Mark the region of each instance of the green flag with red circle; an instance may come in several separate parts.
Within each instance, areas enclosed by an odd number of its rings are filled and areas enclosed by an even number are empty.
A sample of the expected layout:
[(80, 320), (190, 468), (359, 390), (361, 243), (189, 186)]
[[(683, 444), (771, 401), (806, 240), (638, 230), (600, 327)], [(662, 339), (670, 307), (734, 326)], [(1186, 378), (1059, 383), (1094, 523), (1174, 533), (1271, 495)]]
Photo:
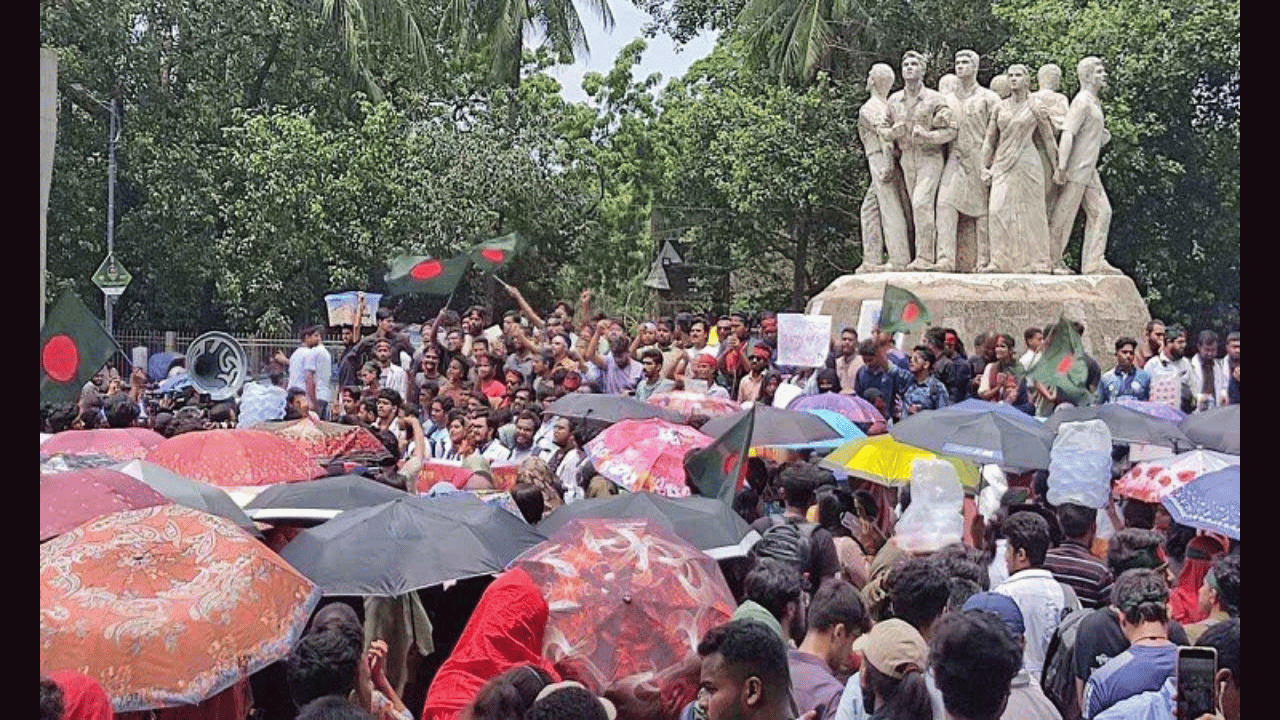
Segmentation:
[(514, 232), (503, 236), (480, 243), (471, 248), (469, 255), (475, 266), (483, 272), (494, 272), (506, 266), (522, 247), (522, 238), (519, 233)]
[(754, 408), (745, 414), (709, 446), (686, 457), (684, 464), (686, 475), (697, 489), (699, 494), (708, 497), (718, 497), (731, 505), (738, 491), (742, 489), (756, 413)]
[(391, 260), (390, 269), (385, 277), (391, 295), (416, 294), (447, 295), (452, 293), (466, 274), (471, 264), (471, 259), (466, 255), (461, 255), (448, 260), (444, 260), (423, 256), (401, 256)]
[(42, 403), (74, 402), (79, 399), (83, 386), (120, 350), (113, 338), (105, 330), (99, 321), (74, 293), (68, 291), (63, 294), (48, 314), (41, 332), (40, 361), (41, 369), (40, 398)]
[(1059, 388), (1078, 396), (1088, 394), (1087, 383), (1088, 369), (1082, 340), (1069, 321), (1061, 317), (1044, 342), (1039, 360), (1029, 369), (1026, 376), (1047, 386)]
[(890, 284), (886, 284), (882, 302), (879, 324), (881, 332), (892, 333), (902, 332), (909, 333), (931, 321), (931, 317), (924, 303), (913, 293), (908, 290)]

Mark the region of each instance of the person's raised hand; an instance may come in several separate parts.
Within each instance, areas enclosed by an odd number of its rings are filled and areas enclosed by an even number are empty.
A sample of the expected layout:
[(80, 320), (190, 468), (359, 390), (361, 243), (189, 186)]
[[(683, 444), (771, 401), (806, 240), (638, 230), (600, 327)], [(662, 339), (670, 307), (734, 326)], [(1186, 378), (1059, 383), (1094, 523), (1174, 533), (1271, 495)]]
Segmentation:
[(521, 295), (520, 291), (516, 287), (512, 285), (508, 285), (504, 284), (504, 288), (510, 297), (514, 299), (518, 299)]
[(147, 373), (142, 367), (135, 367), (130, 377), (131, 384), (136, 387), (145, 385), (147, 378)]
[(584, 289), (580, 294), (579, 298), (581, 303), (589, 303), (592, 298), (592, 291), (589, 289)]
[(376, 679), (384, 673), (385, 659), (388, 649), (386, 643), (381, 640), (375, 640), (370, 645), (365, 654), (365, 660), (368, 667), (371, 679)]

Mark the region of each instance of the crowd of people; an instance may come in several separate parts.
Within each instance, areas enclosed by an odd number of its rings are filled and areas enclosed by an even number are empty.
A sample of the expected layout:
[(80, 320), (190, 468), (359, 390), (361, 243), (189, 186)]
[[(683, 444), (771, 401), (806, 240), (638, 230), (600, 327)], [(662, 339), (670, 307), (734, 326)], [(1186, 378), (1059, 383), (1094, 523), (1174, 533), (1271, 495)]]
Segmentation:
[[(1173, 717), (1176, 648), (1193, 643), (1217, 650), (1216, 717), (1239, 718), (1239, 542), (1176, 524), (1160, 505), (1118, 498), (1104, 510), (1047, 502), (1047, 472), (1004, 475), (1009, 487), (994, 514), (984, 518), (966, 498), (964, 541), (924, 551), (899, 546), (894, 523), (911, 503), (910, 493), (831, 474), (805, 453), (792, 453), (784, 462), (752, 457), (734, 507), (763, 537), (748, 557), (720, 561), (739, 606), (732, 621), (709, 631), (696, 646), (697, 695), (679, 708), (679, 718), (938, 720)], [(626, 394), (641, 400), (676, 390), (769, 405), (781, 397), (828, 392), (855, 394), (878, 407), (887, 425), (913, 414), (974, 398), (1010, 405), (1044, 418), (1060, 405), (1133, 400), (1165, 402), (1192, 413), (1239, 401), (1239, 332), (1228, 333), (1222, 358), (1216, 333), (1201, 331), (1188, 357), (1188, 332), (1153, 319), (1138, 338), (1115, 339), (1115, 366), (1106, 372), (1090, 357), (1087, 388), (1076, 394), (1027, 380), (1044, 347), (1046, 328), (1026, 329), (1022, 355), (1011, 334), (982, 332), (969, 352), (954, 330), (932, 327), (908, 354), (884, 332), (865, 338), (844, 327), (823, 368), (784, 367), (777, 363), (777, 316), (736, 312), (713, 318), (683, 313), (642, 322), (629, 334), (620, 321), (590, 309), (591, 292), (539, 315), (515, 288), (508, 288), (517, 306), (492, 327), (485, 307), (443, 311), (409, 335), (388, 308), (379, 309), (377, 330), (365, 337), (347, 327), (341, 352), (333, 355), (321, 342), (323, 327), (305, 329), (298, 349), (273, 358), (266, 414), (251, 420), (312, 418), (364, 426), (380, 438), (393, 456), (369, 477), (417, 493), (418, 469), (428, 460), (456, 461), (475, 470), (466, 489), (491, 489), (490, 463), (521, 463), (512, 496), (530, 524), (567, 503), (620, 491), (594, 472), (581, 449), (599, 426), (542, 413), (545, 407), (568, 393)], [(275, 718), (428, 717), (431, 700), (402, 698), (406, 680), (386, 681), (383, 645), (361, 631), (359, 620), (338, 603), (325, 605), (286, 663), (289, 701)], [(126, 384), (103, 371), (75, 405), (45, 409), (41, 430), (146, 425), (166, 435), (250, 424), (248, 400), (207, 403), (193, 389), (157, 399), (139, 372)], [(458, 718), (616, 718), (626, 701), (555, 679), (535, 663), (494, 669)], [(71, 712), (66, 678), (42, 679), (42, 717), (104, 717)], [(457, 635), (435, 645), (445, 658)], [(460, 608), (463, 623), (475, 604)]]

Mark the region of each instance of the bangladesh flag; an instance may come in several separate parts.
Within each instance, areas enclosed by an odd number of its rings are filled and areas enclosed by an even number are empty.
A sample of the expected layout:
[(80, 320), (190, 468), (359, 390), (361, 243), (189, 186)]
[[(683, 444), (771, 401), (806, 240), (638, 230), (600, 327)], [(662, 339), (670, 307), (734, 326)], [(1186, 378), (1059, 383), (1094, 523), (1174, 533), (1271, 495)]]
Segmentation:
[(40, 356), (41, 373), (40, 398), (42, 403), (74, 402), (79, 399), (82, 388), (112, 357), (119, 349), (113, 338), (106, 332), (98, 320), (73, 292), (65, 292), (50, 312), (42, 329)]
[(514, 255), (519, 251), (523, 241), (519, 234), (514, 232), (476, 245), (468, 252), (472, 261), (482, 272), (494, 272), (505, 267)]
[(885, 333), (910, 332), (922, 325), (928, 324), (931, 320), (928, 310), (916, 295), (905, 289), (886, 283), (879, 322), (880, 331)]
[(1027, 379), (1037, 381), (1045, 385), (1065, 390), (1073, 397), (1088, 397), (1087, 378), (1088, 371), (1082, 340), (1068, 321), (1061, 317), (1042, 347), (1040, 360), (1027, 371)]
[(415, 294), (448, 295), (453, 292), (470, 267), (471, 259), (464, 254), (448, 260), (442, 260), (421, 256), (401, 256), (392, 260), (390, 269), (385, 278), (391, 295)]
[(747, 413), (709, 446), (686, 457), (684, 464), (687, 474), (702, 496), (719, 498), (731, 505), (745, 478), (745, 464), (749, 456), (750, 442), (753, 433), (756, 412), (754, 408)]

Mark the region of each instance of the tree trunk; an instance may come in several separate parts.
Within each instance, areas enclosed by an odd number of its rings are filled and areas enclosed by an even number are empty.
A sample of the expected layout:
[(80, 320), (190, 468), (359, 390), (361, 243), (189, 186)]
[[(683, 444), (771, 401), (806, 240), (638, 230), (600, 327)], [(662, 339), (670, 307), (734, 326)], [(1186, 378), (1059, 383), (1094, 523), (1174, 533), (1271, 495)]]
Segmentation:
[(790, 310), (794, 312), (804, 312), (808, 284), (807, 273), (808, 239), (807, 231), (806, 215), (794, 224), (792, 234), (794, 244), (792, 294)]

